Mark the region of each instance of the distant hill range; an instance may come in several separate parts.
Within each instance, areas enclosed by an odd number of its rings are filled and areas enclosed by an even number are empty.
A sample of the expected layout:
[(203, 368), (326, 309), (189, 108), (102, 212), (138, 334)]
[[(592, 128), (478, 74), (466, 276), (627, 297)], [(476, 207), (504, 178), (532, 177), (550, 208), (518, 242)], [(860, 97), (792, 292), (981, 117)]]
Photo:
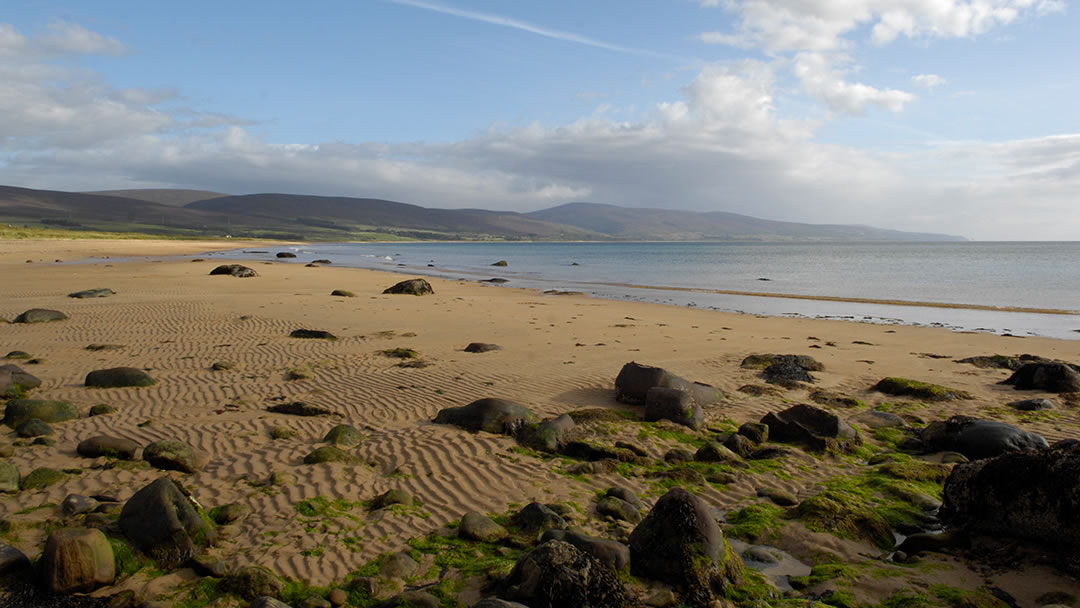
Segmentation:
[(477, 209), (435, 209), (380, 199), (281, 194), (230, 195), (208, 191), (169, 189), (100, 191), (85, 193), (39, 190), (0, 186), (0, 222), (89, 230), (125, 231), (182, 236), (235, 236), (300, 240), (368, 240), (382, 238), (411, 238), (441, 240), (521, 240), (794, 241), (954, 241), (967, 239), (949, 235), (904, 232), (857, 225), (821, 225), (765, 220), (727, 212), (701, 212), (623, 207), (592, 203), (571, 203), (531, 213), (502, 212)]

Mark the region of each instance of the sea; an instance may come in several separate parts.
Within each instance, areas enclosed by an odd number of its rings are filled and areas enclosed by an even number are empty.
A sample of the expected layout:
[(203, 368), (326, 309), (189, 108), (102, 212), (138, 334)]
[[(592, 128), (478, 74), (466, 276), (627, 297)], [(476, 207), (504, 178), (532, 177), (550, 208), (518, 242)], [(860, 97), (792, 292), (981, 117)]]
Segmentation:
[[(261, 259), (293, 264), (328, 258), (335, 265), (472, 281), (507, 280), (499, 285), (547, 291), (578, 291), (599, 298), (640, 301), (756, 315), (840, 319), (870, 323), (926, 326), (1003, 335), (1080, 339), (1080, 242), (945, 242), (831, 243), (573, 242), (392, 242), (388, 243), (317, 243), (270, 250), (239, 249), (215, 255), (232, 259)], [(296, 258), (281, 260), (274, 255), (281, 250), (295, 252)]]

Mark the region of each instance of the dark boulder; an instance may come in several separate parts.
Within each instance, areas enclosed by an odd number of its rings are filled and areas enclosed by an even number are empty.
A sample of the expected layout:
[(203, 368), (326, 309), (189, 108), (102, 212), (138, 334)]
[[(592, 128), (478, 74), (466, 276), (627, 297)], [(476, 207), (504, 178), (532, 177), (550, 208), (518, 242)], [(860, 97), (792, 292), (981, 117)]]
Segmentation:
[(649, 388), (658, 387), (684, 390), (690, 394), (694, 401), (701, 405), (707, 405), (723, 397), (718, 389), (709, 385), (685, 380), (661, 368), (629, 362), (622, 367), (615, 381), (616, 399), (621, 402), (636, 405), (645, 404)]
[(541, 451), (552, 453), (559, 451), (570, 439), (576, 429), (576, 425), (572, 417), (566, 413), (553, 419), (535, 424), (525, 424), (517, 434), (518, 441), (523, 445)]
[(4, 543), (0, 543), (0, 576), (4, 576), (10, 573), (17, 572), (30, 569), (31, 564), (27, 556), (15, 547)]
[(1007, 385), (1013, 385), (1016, 390), (1042, 390), (1055, 393), (1080, 392), (1080, 373), (1067, 363), (1056, 361), (1044, 361), (1027, 363), (1014, 372), (1009, 378), (1000, 383)]
[(140, 489), (124, 504), (118, 522), (125, 535), (143, 551), (165, 568), (175, 568), (192, 558), (201, 547), (212, 545), (216, 540), (216, 531), (209, 520), (179, 488), (174, 482), (167, 478), (161, 478)]
[(737, 433), (749, 439), (758, 445), (768, 440), (768, 426), (759, 422), (746, 422), (738, 428)]
[(124, 460), (133, 460), (139, 447), (137, 443), (131, 440), (122, 438), (99, 435), (84, 440), (79, 443), (76, 450), (79, 455), (90, 458), (104, 457), (112, 457)]
[(276, 258), (295, 258), (297, 257), (295, 253), (289, 252), (280, 252), (276, 253)]
[(706, 606), (717, 596), (724, 596), (743, 580), (744, 565), (722, 534), (711, 508), (700, 498), (677, 486), (660, 498), (645, 518), (631, 533), (628, 544), (631, 552), (631, 570), (634, 575), (665, 582), (680, 590), (684, 602), (691, 606)]
[(1068, 547), (1075, 551), (1080, 545), (1080, 482), (1080, 445), (1065, 448), (1005, 453), (997, 457), (956, 465), (944, 484), (944, 500), (940, 515), (944, 522), (982, 533), (1029, 539)]
[(32, 418), (15, 427), (16, 435), (22, 438), (30, 438), (50, 435), (55, 433), (49, 424), (39, 419)]
[(420, 278), (416, 278), (400, 282), (384, 290), (382, 294), (388, 294), (423, 295), (434, 294), (432, 287), (426, 280)]
[(67, 295), (71, 298), (81, 299), (98, 298), (107, 297), (111, 295), (115, 295), (116, 292), (108, 288), (99, 288), (95, 289), (91, 289), (74, 292)]
[(69, 318), (65, 314), (59, 311), (47, 309), (34, 308), (23, 312), (14, 319), (13, 323), (23, 323), (27, 324), (58, 321)]
[(781, 442), (800, 444), (812, 450), (834, 450), (844, 452), (852, 452), (862, 444), (861, 438), (852, 427), (835, 415), (816, 407), (805, 404), (799, 404), (780, 412), (771, 412), (762, 418), (761, 423), (767, 425), (770, 439)]
[(612, 569), (618, 572), (624, 571), (630, 564), (630, 549), (624, 544), (616, 541), (590, 536), (580, 532), (565, 530), (549, 529), (542, 534), (541, 543), (553, 540), (557, 540), (569, 543), (582, 551), (591, 555)]
[(474, 431), (484, 431), (497, 434), (516, 435), (524, 425), (535, 419), (535, 415), (528, 408), (508, 400), (493, 398), (485, 398), (473, 402), (465, 406), (441, 409), (433, 421), (439, 424), (448, 424)]
[(337, 338), (332, 333), (323, 330), (301, 329), (295, 329), (288, 335), (293, 338), (310, 339), (315, 339), (336, 340)]
[(800, 365), (794, 355), (781, 355), (776, 358), (775, 362), (764, 369), (761, 374), (767, 383), (783, 386), (792, 386), (798, 383), (814, 383), (814, 379), (805, 368)]
[(765, 354), (753, 354), (748, 356), (741, 362), (740, 367), (747, 369), (759, 369), (763, 370), (781, 361), (791, 361), (804, 370), (809, 371), (824, 371), (824, 366), (813, 357), (806, 355), (787, 355)]
[(86, 377), (84, 383), (86, 387), (103, 388), (130, 387), (145, 387), (155, 385), (156, 381), (144, 370), (131, 367), (118, 367), (92, 371)]
[(303, 402), (298, 401), (274, 405), (267, 408), (267, 412), (306, 417), (335, 415), (332, 410), (319, 406), (310, 404)]
[(1031, 399), (1014, 401), (1006, 404), (1009, 407), (1022, 411), (1035, 411), (1053, 409), (1053, 402), (1044, 398), (1039, 398), (1035, 399)]
[(267, 568), (259, 566), (246, 566), (224, 578), (219, 585), (220, 590), (250, 601), (260, 597), (272, 597), (277, 595), (285, 588), (285, 583), (280, 578)]
[(520, 558), (504, 582), (505, 598), (521, 602), (532, 608), (590, 608), (639, 606), (639, 602), (625, 588), (613, 570), (591, 555), (566, 542), (551, 539)]
[(725, 440), (722, 445), (730, 450), (741, 458), (750, 458), (752, 454), (756, 451), (758, 446), (750, 439), (739, 433), (733, 433)]
[(609, 494), (602, 497), (597, 501), (596, 510), (599, 515), (606, 516), (616, 520), (626, 521), (630, 523), (635, 524), (641, 521), (642, 517), (639, 509), (624, 499)]
[(209, 461), (209, 455), (197, 448), (191, 446), (185, 442), (173, 439), (162, 439), (145, 446), (142, 458), (152, 466), (159, 469), (180, 471), (186, 473), (194, 473), (206, 466)]
[(43, 552), (39, 562), (39, 571), (45, 588), (52, 593), (67, 594), (90, 591), (104, 585), (113, 584), (116, 575), (113, 550), (104, 534), (99, 530), (91, 528), (68, 528), (55, 531), (47, 538)]
[(41, 383), (39, 379), (23, 370), (19, 366), (12, 364), (0, 365), (0, 399), (12, 399), (20, 397), (28, 391), (39, 387)]
[(971, 460), (990, 458), (1009, 452), (1031, 449), (1041, 449), (1049, 447), (1047, 441), (1041, 436), (1002, 422), (957, 415), (945, 421), (936, 421), (927, 426), (921, 433), (921, 440), (927, 449), (934, 452), (945, 451), (959, 452)]
[(505, 260), (500, 260), (496, 262), (491, 264), (491, 266), (504, 267), (508, 266), (508, 262)]
[(497, 350), (501, 350), (500, 346), (495, 344), (476, 342), (474, 342), (469, 344), (465, 347), (464, 352), (473, 353), (482, 353)]
[(522, 531), (530, 533), (539, 533), (551, 529), (565, 529), (567, 525), (564, 519), (554, 511), (542, 503), (533, 502), (523, 508), (511, 518), (511, 523)]
[(415, 500), (412, 495), (405, 491), (400, 489), (392, 489), (372, 499), (370, 506), (371, 511), (385, 508), (394, 505), (402, 505), (406, 507), (413, 506)]
[(248, 267), (238, 264), (228, 264), (226, 265), (221, 265), (210, 271), (209, 275), (227, 275), (242, 278), (254, 277), (258, 276), (254, 270)]
[(9, 427), (14, 428), (26, 421), (33, 418), (53, 423), (79, 418), (79, 412), (71, 402), (62, 401), (27, 399), (16, 399), (8, 402), (5, 409), (3, 423)]
[(654, 387), (647, 390), (645, 402), (644, 419), (648, 421), (668, 420), (695, 430), (700, 430), (704, 424), (704, 411), (701, 405), (697, 404), (689, 392), (679, 389)]

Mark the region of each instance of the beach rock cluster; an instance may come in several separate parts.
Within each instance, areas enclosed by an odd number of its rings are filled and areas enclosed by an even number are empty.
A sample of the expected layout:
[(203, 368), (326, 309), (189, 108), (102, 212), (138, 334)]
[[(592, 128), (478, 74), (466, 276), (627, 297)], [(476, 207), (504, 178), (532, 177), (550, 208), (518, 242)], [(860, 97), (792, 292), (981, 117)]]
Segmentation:
[(425, 295), (432, 295), (434, 292), (430, 284), (426, 280), (419, 278), (415, 278), (399, 282), (383, 291), (383, 294)]

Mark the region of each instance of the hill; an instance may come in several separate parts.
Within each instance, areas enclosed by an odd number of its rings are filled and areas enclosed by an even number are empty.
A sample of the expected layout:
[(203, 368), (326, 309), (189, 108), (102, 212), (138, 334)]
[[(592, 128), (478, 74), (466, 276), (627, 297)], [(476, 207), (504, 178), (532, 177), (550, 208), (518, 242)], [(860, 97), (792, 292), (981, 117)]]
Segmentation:
[(180, 189), (125, 189), (121, 190), (115, 190), (84, 192), (83, 194), (128, 198), (156, 203), (171, 206), (183, 206), (192, 202), (214, 198), (229, 196), (228, 194), (202, 190)]

